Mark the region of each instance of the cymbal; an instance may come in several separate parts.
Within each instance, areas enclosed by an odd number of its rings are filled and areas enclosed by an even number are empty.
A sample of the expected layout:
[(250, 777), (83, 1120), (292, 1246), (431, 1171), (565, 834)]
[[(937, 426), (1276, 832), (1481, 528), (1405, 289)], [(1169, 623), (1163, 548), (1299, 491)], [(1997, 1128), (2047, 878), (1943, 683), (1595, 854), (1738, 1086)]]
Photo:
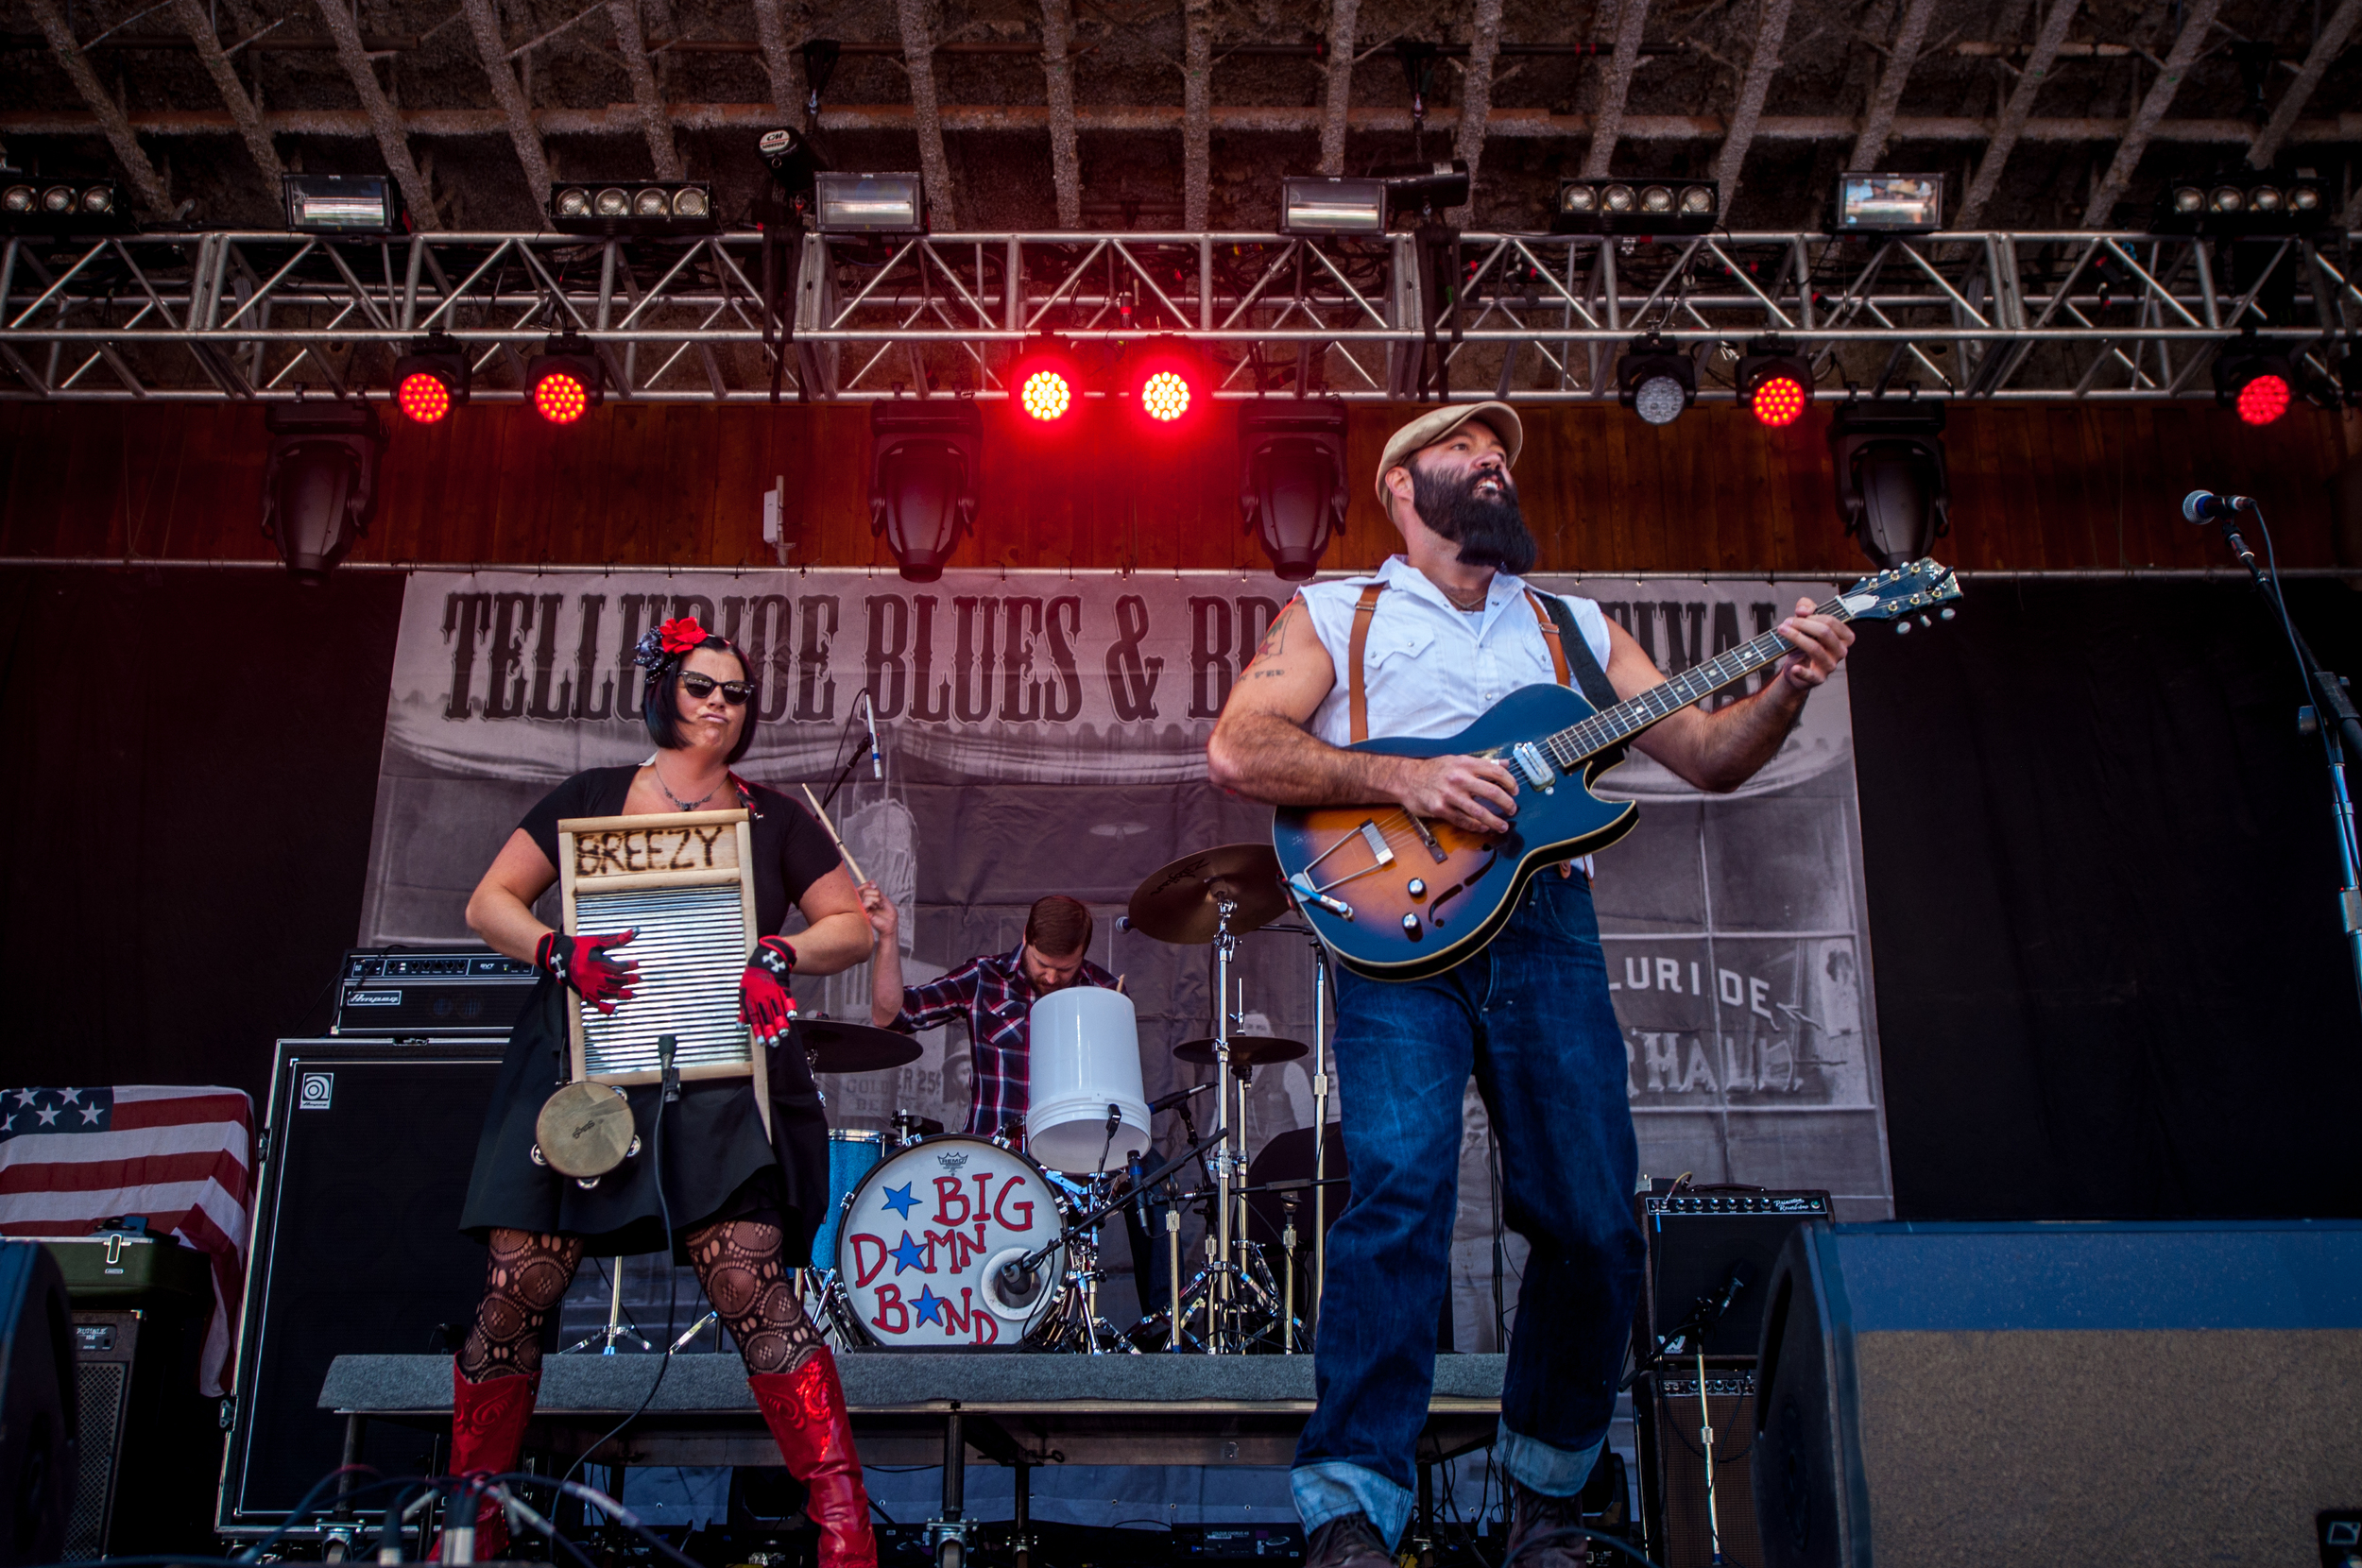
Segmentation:
[(1289, 903), (1276, 856), (1268, 843), (1225, 844), (1180, 858), (1149, 876), (1133, 894), (1127, 910), (1131, 927), (1155, 939), (1177, 945), (1202, 945), (1214, 941), (1219, 928), (1218, 895), (1226, 894), (1235, 903), (1228, 927), (1234, 935), (1257, 929), (1287, 911)]
[(893, 1069), (919, 1058), (921, 1048), (913, 1037), (871, 1026), (830, 1019), (798, 1017), (794, 1026), (794, 1043), (808, 1053), (813, 1072), (858, 1073)]
[[(1229, 1058), (1233, 1067), (1250, 1067), (1302, 1058), (1309, 1048), (1301, 1042), (1275, 1037), (1234, 1035), (1229, 1038)], [(1189, 1040), (1173, 1048), (1177, 1059), (1210, 1065), (1216, 1062), (1216, 1042), (1210, 1038)]]

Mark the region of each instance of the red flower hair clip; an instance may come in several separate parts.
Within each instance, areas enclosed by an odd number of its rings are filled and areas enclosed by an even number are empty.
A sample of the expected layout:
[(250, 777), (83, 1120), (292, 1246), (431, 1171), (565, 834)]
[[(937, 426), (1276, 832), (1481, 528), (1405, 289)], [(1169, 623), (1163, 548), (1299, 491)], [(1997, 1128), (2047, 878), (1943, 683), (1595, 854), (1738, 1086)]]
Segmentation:
[(693, 617), (680, 617), (664, 622), (659, 628), (659, 647), (667, 655), (684, 654), (702, 645), (710, 635)]

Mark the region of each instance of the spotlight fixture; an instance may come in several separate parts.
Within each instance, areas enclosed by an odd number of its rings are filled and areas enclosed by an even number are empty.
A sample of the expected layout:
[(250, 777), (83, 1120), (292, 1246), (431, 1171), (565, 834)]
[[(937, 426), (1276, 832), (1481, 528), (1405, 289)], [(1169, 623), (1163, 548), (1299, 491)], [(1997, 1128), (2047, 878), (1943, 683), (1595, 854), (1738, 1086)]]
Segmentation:
[(1781, 428), (1793, 423), (1801, 417), (1812, 397), (1814, 377), (1808, 361), (1797, 353), (1794, 346), (1772, 335), (1752, 339), (1736, 370), (1740, 402), (1767, 428)]
[(466, 405), (470, 398), (471, 364), (465, 351), (455, 340), (439, 332), (412, 341), (411, 351), (397, 359), (393, 372), (394, 399), (403, 415), (416, 424), (438, 423), (453, 408)]
[(120, 187), (112, 180), (46, 180), (20, 179), (0, 188), (0, 233), (104, 233), (128, 231), (132, 226)]
[(553, 424), (565, 425), (577, 421), (588, 409), (603, 402), (603, 366), (594, 349), (577, 335), (571, 332), (550, 337), (542, 353), (527, 361), (526, 381), (529, 401), (541, 417)]
[(1719, 222), (1719, 185), (1714, 181), (1562, 179), (1552, 226), (1553, 232), (1652, 235), (1706, 232)]
[(1686, 350), (1665, 345), (1658, 333), (1651, 332), (1635, 340), (1617, 366), (1621, 403), (1652, 426), (1666, 426), (1677, 419), (1695, 401), (1696, 378), (1695, 362)]
[(265, 471), (262, 525), (298, 582), (317, 586), (345, 556), (354, 540), (365, 534), (375, 505), (375, 469), (384, 439), (375, 407), (363, 401), (328, 401), (268, 404), (265, 424), (271, 436)]
[(562, 233), (595, 235), (653, 235), (711, 232), (717, 227), (710, 183), (673, 181), (597, 185), (586, 183), (561, 185), (554, 189), (548, 201), (551, 227)]
[(2229, 235), (2279, 235), (2318, 231), (2328, 221), (2327, 196), (2315, 169), (2259, 171), (2242, 165), (2233, 170), (2209, 176), (2196, 176), (2169, 181), (2158, 203), (2153, 226), (2161, 232)]
[(869, 174), (822, 172), (815, 175), (815, 229), (824, 233), (857, 233), (915, 234), (924, 232), (924, 206), (920, 176), (915, 172)]
[(914, 582), (937, 581), (961, 535), (972, 525), (979, 506), (983, 437), (981, 417), (973, 401), (966, 398), (883, 401), (871, 403), (872, 475), (869, 496), (873, 535), (882, 534), (898, 561), (901, 577)]
[(1381, 233), (1387, 227), (1388, 187), (1383, 179), (1293, 176), (1283, 179), (1280, 210), (1280, 231), (1291, 234)]
[(809, 138), (792, 128), (779, 128), (763, 131), (758, 139), (757, 149), (774, 179), (792, 200), (800, 200), (809, 205), (813, 194), (815, 177), (828, 166)]
[(407, 226), (398, 185), (384, 176), (339, 176), (282, 175), (282, 190), (288, 229), (294, 232), (323, 235), (385, 235), (402, 231)]
[(1244, 528), (1256, 532), (1277, 577), (1299, 583), (1313, 576), (1327, 544), (1344, 527), (1347, 503), (1344, 403), (1335, 398), (1258, 401), (1247, 406), (1241, 418), (1241, 504)]
[(1210, 382), (1203, 363), (1184, 343), (1169, 337), (1156, 337), (1136, 347), (1126, 358), (1123, 382), (1138, 415), (1157, 430), (1178, 430), (1201, 411), (1210, 393)]
[(2243, 422), (2254, 428), (2271, 424), (2284, 416), (2293, 401), (2296, 375), (2291, 361), (2250, 332), (2218, 354), (2213, 368), (2218, 404), (2234, 408)]
[(1946, 178), (1940, 174), (1904, 174), (1856, 172), (1840, 174), (1837, 183), (1834, 230), (1839, 233), (1908, 233), (1935, 231), (1941, 228)]
[(1084, 383), (1075, 357), (1054, 339), (1046, 335), (1026, 346), (1011, 363), (1003, 380), (1013, 404), (1030, 426), (1041, 429), (1071, 429), (1076, 422)]
[(1837, 410), (1829, 434), (1838, 506), (1847, 529), (1872, 561), (1886, 569), (1926, 556), (1934, 538), (1948, 532), (1948, 480), (1942, 435), (1945, 420), (1944, 405), (1930, 401), (1873, 399), (1849, 401)]
[(1385, 192), (1390, 215), (1405, 213), (1429, 213), (1466, 203), (1470, 199), (1471, 182), (1466, 160), (1453, 159), (1424, 163), (1400, 165), (1381, 173), (1378, 179)]

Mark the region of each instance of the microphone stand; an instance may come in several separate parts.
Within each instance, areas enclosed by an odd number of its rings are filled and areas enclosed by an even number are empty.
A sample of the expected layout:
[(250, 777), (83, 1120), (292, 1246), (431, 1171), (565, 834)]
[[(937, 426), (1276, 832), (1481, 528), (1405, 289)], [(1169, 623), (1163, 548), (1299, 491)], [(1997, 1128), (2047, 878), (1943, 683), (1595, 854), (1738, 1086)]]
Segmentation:
[(2217, 520), (2230, 549), (2250, 572), (2252, 585), (2278, 615), (2310, 698), (2299, 714), (2299, 733), (2319, 735), (2329, 774), (2340, 864), (2340, 912), (2347, 950), (2355, 973), (2357, 1005), (2362, 1005), (2362, 841), (2358, 839), (2346, 770), (2348, 757), (2362, 759), (2362, 718), (2344, 681), (2323, 667), (2297, 630), (2283, 598), (2276, 567), (2259, 562), (2241, 536), (2234, 513)]

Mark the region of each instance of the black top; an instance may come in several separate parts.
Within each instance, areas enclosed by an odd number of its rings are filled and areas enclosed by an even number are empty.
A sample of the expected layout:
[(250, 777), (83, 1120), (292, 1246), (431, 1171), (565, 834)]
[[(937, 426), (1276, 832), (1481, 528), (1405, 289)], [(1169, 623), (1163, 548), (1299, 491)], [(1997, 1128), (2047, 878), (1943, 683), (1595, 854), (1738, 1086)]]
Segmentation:
[[(771, 1095), (769, 1137), (746, 1079), (696, 1079), (682, 1084), (679, 1101), (666, 1108), (655, 1084), (633, 1085), (626, 1094), (645, 1149), (587, 1189), (534, 1160), (535, 1118), (550, 1093), (568, 1078), (566, 1009), (573, 1003), (562, 987), (545, 973), (513, 1031), (488, 1105), (460, 1226), (481, 1240), (495, 1227), (581, 1237), (591, 1255), (646, 1253), (664, 1247), (667, 1215), (676, 1243), (683, 1231), (718, 1219), (777, 1215), (786, 1233), (787, 1262), (799, 1267), (830, 1201), (826, 1115), (799, 1043), (769, 1048), (766, 1060)], [(750, 810), (760, 930), (775, 933), (809, 887), (839, 862), (831, 839), (806, 809), (776, 791), (741, 781), (739, 804)], [(637, 768), (625, 766), (580, 772), (556, 788), (527, 813), (520, 826), (557, 865), (559, 820), (621, 815)], [(660, 1148), (661, 1189), (655, 1175)]]
[[(758, 930), (775, 934), (809, 887), (839, 863), (839, 855), (828, 834), (804, 807), (767, 786), (736, 779), (742, 793), (735, 803), (710, 803), (700, 810), (728, 810), (742, 805), (750, 810), (756, 878)], [(586, 770), (565, 780), (528, 811), (518, 827), (539, 846), (554, 867), (559, 863), (558, 822), (570, 819), (622, 815), (639, 764)]]

